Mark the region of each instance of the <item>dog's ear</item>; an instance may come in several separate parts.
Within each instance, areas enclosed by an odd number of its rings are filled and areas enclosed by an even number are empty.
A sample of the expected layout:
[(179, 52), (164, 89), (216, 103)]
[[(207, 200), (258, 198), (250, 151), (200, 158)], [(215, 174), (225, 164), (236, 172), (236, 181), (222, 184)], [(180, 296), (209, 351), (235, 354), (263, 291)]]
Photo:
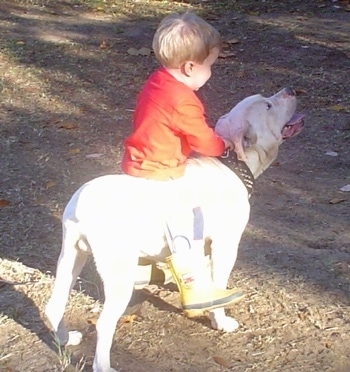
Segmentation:
[(243, 117), (243, 115), (237, 116), (232, 115), (232, 110), (231, 112), (219, 118), (215, 127), (215, 131), (219, 136), (224, 137), (229, 139), (233, 142), (235, 151), (239, 160), (246, 161), (247, 159), (244, 150), (244, 137), (249, 128), (249, 124)]

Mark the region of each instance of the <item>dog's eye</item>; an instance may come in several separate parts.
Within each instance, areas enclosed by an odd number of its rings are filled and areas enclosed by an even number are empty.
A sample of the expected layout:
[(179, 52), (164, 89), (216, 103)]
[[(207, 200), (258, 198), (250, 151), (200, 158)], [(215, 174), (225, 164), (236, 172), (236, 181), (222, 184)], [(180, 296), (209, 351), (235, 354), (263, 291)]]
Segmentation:
[(269, 110), (272, 106), (272, 104), (270, 103), (266, 103), (266, 109)]

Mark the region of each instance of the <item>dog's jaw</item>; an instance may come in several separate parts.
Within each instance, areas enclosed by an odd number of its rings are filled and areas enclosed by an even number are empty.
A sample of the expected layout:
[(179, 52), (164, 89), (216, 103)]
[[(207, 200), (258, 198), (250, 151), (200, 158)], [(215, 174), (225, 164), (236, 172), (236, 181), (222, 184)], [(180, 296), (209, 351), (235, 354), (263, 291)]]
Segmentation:
[(246, 150), (246, 155), (247, 159), (246, 163), (248, 167), (252, 173), (255, 179), (261, 175), (272, 163), (277, 157), (278, 153), (278, 146), (272, 151), (265, 151), (261, 148), (257, 146), (252, 146)]

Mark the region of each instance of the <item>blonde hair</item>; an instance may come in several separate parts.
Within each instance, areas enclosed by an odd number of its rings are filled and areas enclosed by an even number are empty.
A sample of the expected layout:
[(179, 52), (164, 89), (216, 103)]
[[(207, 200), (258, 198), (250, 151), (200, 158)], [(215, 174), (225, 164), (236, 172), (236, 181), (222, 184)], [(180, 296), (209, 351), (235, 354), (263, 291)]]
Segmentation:
[(209, 55), (212, 49), (216, 48), (220, 49), (221, 45), (221, 38), (218, 31), (204, 20), (193, 13), (188, 12), (183, 14), (173, 14), (166, 17), (162, 20), (154, 36), (152, 47), (158, 61), (167, 68), (179, 68), (184, 62), (191, 61), (202, 64)]

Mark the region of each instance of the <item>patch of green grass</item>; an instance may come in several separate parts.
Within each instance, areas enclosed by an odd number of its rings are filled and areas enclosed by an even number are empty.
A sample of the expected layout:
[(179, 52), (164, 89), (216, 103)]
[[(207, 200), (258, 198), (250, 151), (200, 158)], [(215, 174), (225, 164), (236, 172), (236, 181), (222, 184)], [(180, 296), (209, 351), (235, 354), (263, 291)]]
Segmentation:
[(81, 372), (84, 370), (85, 366), (85, 357), (83, 357), (76, 363), (74, 367), (72, 365), (72, 355), (70, 351), (65, 347), (60, 345), (59, 341), (57, 337), (58, 336), (54, 336), (54, 345), (57, 350), (59, 361), (61, 368), (62, 372), (69, 371)]

